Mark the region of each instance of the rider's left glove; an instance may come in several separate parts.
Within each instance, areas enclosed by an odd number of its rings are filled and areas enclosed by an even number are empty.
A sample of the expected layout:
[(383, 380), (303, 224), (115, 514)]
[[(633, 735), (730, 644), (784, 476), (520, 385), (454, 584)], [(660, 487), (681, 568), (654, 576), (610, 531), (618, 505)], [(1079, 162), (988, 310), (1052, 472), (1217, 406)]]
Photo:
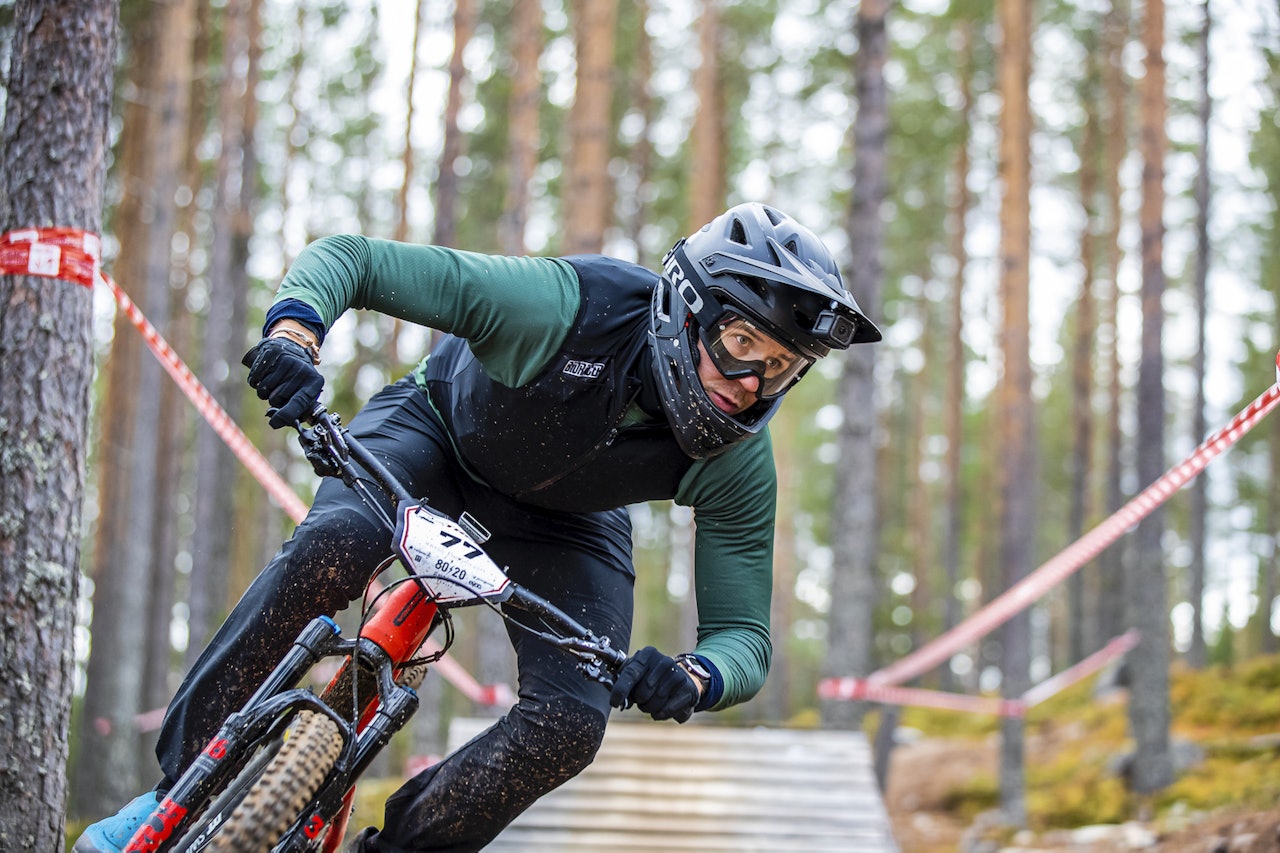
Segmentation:
[(639, 651), (624, 663), (615, 681), (610, 698), (611, 705), (622, 709), (632, 703), (656, 720), (674, 719), (681, 724), (688, 721), (702, 697), (693, 677), (674, 658), (666, 656), (650, 645)]
[(302, 345), (287, 337), (264, 338), (244, 355), (242, 363), (249, 368), (248, 384), (256, 390), (259, 398), (267, 401), (276, 410), (271, 414), (269, 425), (274, 429), (293, 425), (312, 410), (324, 385), (324, 379), (313, 363), (313, 358)]

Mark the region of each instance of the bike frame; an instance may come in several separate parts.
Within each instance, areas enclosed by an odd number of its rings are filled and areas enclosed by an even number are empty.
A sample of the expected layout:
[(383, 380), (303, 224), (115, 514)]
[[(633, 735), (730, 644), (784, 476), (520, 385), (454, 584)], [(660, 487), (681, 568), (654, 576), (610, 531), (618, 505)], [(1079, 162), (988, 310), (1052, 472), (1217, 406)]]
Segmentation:
[[(336, 623), (326, 615), (315, 618), (299, 636), (290, 651), (239, 712), (232, 714), (125, 847), (126, 853), (150, 853), (170, 849), (186, 829), (188, 816), (196, 817), (210, 797), (246, 766), (256, 745), (284, 728), (300, 710), (319, 712), (336, 722), (344, 742), (342, 753), (317, 794), (274, 850), (279, 853), (309, 849), (326, 833), (322, 850), (332, 853), (341, 845), (357, 778), (417, 709), (417, 691), (396, 681), (445, 613), (429, 587), (413, 573), (412, 564), (399, 555), (409, 575), (384, 593), (384, 600), (362, 625), (357, 638), (344, 640)], [(401, 502), (414, 500), (382, 464), (318, 404), (309, 418), (311, 428), (298, 426), (308, 458), (319, 471), (338, 477), (361, 496), (393, 534), (397, 525), (369, 489), (355, 463), (389, 496)], [(529, 629), (576, 656), (586, 677), (609, 683), (626, 656), (533, 592), (511, 584), (504, 601), (539, 618), (553, 633)], [(321, 696), (296, 686), (319, 660), (338, 655), (345, 659)], [(340, 694), (343, 682), (350, 682), (354, 707), (336, 708), (324, 701)]]

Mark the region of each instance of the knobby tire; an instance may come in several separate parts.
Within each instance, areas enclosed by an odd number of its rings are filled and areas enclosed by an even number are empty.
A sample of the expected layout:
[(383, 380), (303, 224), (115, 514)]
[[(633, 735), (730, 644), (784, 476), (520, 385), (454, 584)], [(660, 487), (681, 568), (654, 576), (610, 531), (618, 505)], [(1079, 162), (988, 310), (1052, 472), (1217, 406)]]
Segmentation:
[[(334, 721), (320, 713), (302, 711), (284, 734), (277, 750), (263, 768), (251, 761), (242, 772), (227, 785), (226, 791), (248, 788), (240, 802), (201, 849), (226, 853), (268, 853), (308, 806), (337, 760), (343, 746), (343, 739)], [(174, 848), (179, 851), (187, 850), (209, 828), (198, 826)]]

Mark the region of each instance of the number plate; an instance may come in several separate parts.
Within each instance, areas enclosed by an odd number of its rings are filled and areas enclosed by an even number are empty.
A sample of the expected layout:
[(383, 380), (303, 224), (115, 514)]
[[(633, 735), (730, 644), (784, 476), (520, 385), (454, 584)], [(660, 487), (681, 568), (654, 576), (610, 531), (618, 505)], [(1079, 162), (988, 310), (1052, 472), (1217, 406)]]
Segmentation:
[(456, 522), (420, 506), (406, 503), (402, 505), (396, 533), (397, 550), (407, 566), (424, 581), (440, 603), (473, 602), (482, 599), (501, 601), (510, 596), (510, 582), (504, 572), (472, 539)]

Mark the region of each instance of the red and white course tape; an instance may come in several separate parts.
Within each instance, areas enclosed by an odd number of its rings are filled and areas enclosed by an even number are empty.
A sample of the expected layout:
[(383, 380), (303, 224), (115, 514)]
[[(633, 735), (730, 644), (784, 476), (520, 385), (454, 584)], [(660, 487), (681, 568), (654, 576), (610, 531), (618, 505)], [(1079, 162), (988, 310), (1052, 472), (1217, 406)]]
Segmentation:
[(1280, 403), (1280, 358), (1277, 354), (1277, 382), (1240, 412), (1224, 427), (1210, 436), (1186, 458), (1105, 520), (963, 622), (895, 663), (862, 679), (849, 677), (825, 679), (819, 686), (820, 694), (834, 698), (863, 698), (864, 691), (901, 684), (934, 668), (960, 650), (985, 636), (1039, 599), (1051, 589), (1081, 568), (1195, 477), (1215, 458), (1238, 441)]
[[(98, 282), (107, 286), (121, 309), (141, 333), (147, 345), (166, 371), (233, 453), (250, 471), (295, 523), (301, 523), (307, 512), (307, 506), (285, 482), (133, 302), (126, 292), (101, 270), (101, 241), (97, 235), (71, 228), (32, 228), (0, 233), (0, 275), (26, 275), (63, 280), (91, 288)], [(515, 701), (511, 690), (506, 684), (482, 685), (473, 678), (454, 660), (444, 656), (434, 666), (440, 674), (473, 701), (490, 706), (508, 704)], [(164, 708), (138, 715), (136, 721), (142, 731), (157, 727)]]
[(29, 275), (65, 280), (90, 288), (99, 281), (107, 286), (121, 309), (141, 333), (146, 344), (167, 372), (228, 447), (295, 522), (302, 522), (308, 507), (284, 481), (132, 301), (126, 292), (100, 269), (101, 242), (97, 235), (69, 228), (43, 228), (13, 231), (0, 235), (0, 275)]
[(819, 698), (831, 700), (864, 701), (1013, 717), (1024, 717), (1028, 710), (1095, 673), (1124, 655), (1138, 643), (1139, 633), (1130, 631), (1111, 641), (1101, 649), (1073, 666), (1041, 682), (1016, 699), (968, 695), (923, 689), (871, 684), (868, 680), (849, 677), (824, 679), (819, 685)]

